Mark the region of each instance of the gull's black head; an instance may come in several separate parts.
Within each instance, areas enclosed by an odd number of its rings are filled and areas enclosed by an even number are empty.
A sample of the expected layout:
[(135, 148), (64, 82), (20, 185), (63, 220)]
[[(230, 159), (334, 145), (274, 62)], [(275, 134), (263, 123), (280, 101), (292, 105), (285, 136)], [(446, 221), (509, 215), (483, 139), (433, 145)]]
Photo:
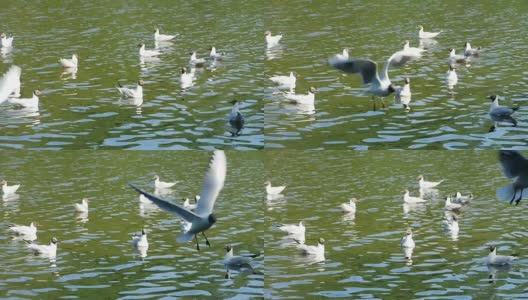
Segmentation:
[(216, 216), (214, 214), (210, 214), (208, 218), (208, 221), (212, 224), (214, 224), (217, 220)]
[(405, 84), (409, 84), (410, 83), (410, 79), (409, 78), (405, 78), (404, 80)]
[(138, 79), (138, 84), (139, 86), (143, 86), (144, 85), (144, 81), (140, 79), (139, 81)]
[(143, 45), (144, 47), (144, 43), (139, 43), (138, 46), (140, 49)]
[(395, 88), (394, 87), (391, 83), (388, 88), (388, 92), (391, 93), (395, 92)]
[(181, 69), (181, 74), (185, 74), (186, 73), (186, 69), (187, 68), (183, 67)]
[(235, 100), (231, 100), (229, 103), (233, 104), (233, 105), (237, 103), (239, 101)]
[(144, 229), (142, 229), (142, 235), (146, 235), (146, 230)]
[(59, 243), (58, 242), (57, 238), (53, 237), (52, 236), (51, 243), (55, 244)]
[(314, 94), (317, 92), (316, 88), (312, 86), (312, 87), (309, 88), (309, 92), (313, 93)]
[(232, 248), (230, 245), (229, 245), (225, 246), (225, 248), (226, 252), (230, 252)]
[(325, 240), (323, 238), (319, 238), (318, 243), (322, 245), (326, 244), (325, 243)]
[(495, 251), (496, 247), (492, 245), (489, 246), (489, 251), (491, 252)]
[(497, 98), (498, 100), (498, 95), (493, 94), (486, 97), (486, 98), (491, 100), (492, 102), (496, 100)]

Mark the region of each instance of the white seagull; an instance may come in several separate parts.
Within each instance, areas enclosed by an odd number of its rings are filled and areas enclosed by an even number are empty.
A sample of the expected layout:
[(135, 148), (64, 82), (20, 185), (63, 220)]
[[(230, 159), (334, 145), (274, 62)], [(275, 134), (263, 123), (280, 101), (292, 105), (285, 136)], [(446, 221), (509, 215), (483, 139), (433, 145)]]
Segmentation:
[(227, 167), (225, 153), (220, 150), (216, 150), (209, 165), (209, 170), (205, 173), (202, 189), (195, 213), (187, 209), (164, 200), (143, 191), (129, 182), (130, 186), (138, 192), (144, 195), (150, 200), (160, 207), (161, 209), (178, 216), (187, 222), (191, 223), (190, 228), (182, 235), (177, 238), (177, 242), (187, 242), (195, 238), (196, 242), (197, 250), (200, 250), (197, 235), (201, 232), (206, 241), (206, 245), (211, 246), (204, 232), (214, 225), (217, 219), (213, 212), (214, 204), (218, 195), (223, 188), (226, 175)]
[(14, 195), (20, 186), (20, 184), (16, 185), (8, 186), (7, 181), (3, 180), (0, 183), (2, 186), (2, 190), (4, 198), (5, 197), (12, 195)]
[(423, 26), (419, 26), (419, 38), (422, 39), (430, 39), (434, 38), (439, 35), (442, 31), (436, 32), (427, 32), (423, 30)]
[(494, 246), (489, 246), (490, 253), (489, 253), (487, 258), (486, 261), (487, 265), (509, 265), (513, 263), (513, 262), (516, 258), (515, 256), (497, 255), (496, 252), (496, 247)]
[(192, 204), (191, 205), (190, 200), (189, 198), (185, 198), (184, 200), (183, 207), (188, 209), (190, 210), (192, 210), (196, 209), (197, 205), (196, 203)]
[(347, 60), (349, 57), (349, 52), (348, 48), (344, 48), (342, 52), (343, 53), (339, 53), (335, 55), (335, 58), (339, 60)]
[(524, 190), (528, 187), (528, 160), (517, 151), (509, 150), (503, 150), (499, 152), (499, 161), (505, 176), (510, 179), (514, 179), (513, 183), (497, 189), (497, 195), (498, 199), (509, 202), (511, 205), (514, 201), (517, 206), (522, 199)]
[(181, 68), (180, 82), (180, 86), (184, 89), (190, 87), (194, 85), (194, 77), (195, 79), (194, 67), (193, 69), (192, 67), (190, 72), (187, 72), (187, 69), (184, 67)]
[(464, 48), (465, 46), (464, 55), (467, 56), (479, 56), (480, 54), (481, 47), (476, 48), (472, 48), (469, 42), (466, 42)]
[(147, 230), (143, 229), (142, 228), (141, 235), (137, 235), (133, 237), (132, 242), (137, 253), (143, 258), (147, 256), (147, 252), (149, 247), (146, 231)]
[(462, 63), (466, 63), (470, 61), (469, 56), (461, 55), (457, 55), (454, 48), (450, 48), (449, 51), (449, 60), (452, 64), (453, 62)]
[(323, 238), (319, 238), (317, 246), (312, 246), (304, 244), (298, 244), (297, 246), (303, 255), (310, 256), (324, 257), (325, 249), (325, 241)]
[(239, 102), (236, 100), (231, 100), (233, 101), (229, 102), (233, 104), (231, 112), (229, 115), (229, 123), (231, 127), (231, 132), (232, 136), (239, 136), (242, 129), (243, 129), (245, 122), (245, 120), (239, 109)]
[(296, 76), (295, 72), (290, 72), (289, 76), (280, 75), (278, 76), (273, 76), (269, 78), (270, 80), (279, 85), (279, 87), (291, 89), (295, 88), (296, 84)]
[(456, 215), (451, 215), (453, 216), (449, 219), (447, 219), (447, 218), (443, 220), (443, 225), (445, 230), (450, 232), (453, 235), (457, 235), (459, 231), (459, 227), (458, 218), (457, 219)]
[(405, 192), (403, 198), (404, 202), (407, 203), (411, 204), (420, 203), (426, 202), (427, 201), (419, 197), (414, 197), (409, 195), (409, 191), (410, 190), (406, 189), (403, 191)]
[(0, 104), (7, 100), (12, 94), (20, 94), (20, 82), (21, 68), (17, 66), (13, 65), (9, 69), (3, 76), (0, 80)]
[(281, 40), (282, 36), (283, 35), (279, 35), (273, 36), (272, 35), (271, 31), (266, 31), (265, 34), (265, 39), (267, 44), (267, 48), (271, 48), (276, 46), (279, 45), (279, 41)]
[(206, 60), (202, 58), (197, 58), (197, 54), (196, 51), (192, 51), (194, 52), (190, 53), (191, 56), (190, 57), (189, 62), (191, 66), (201, 67), (202, 66), (205, 64)]
[(288, 224), (280, 226), (278, 229), (288, 234), (293, 235), (303, 235), (304, 237), (305, 231), (306, 230), (303, 221), (301, 221), (300, 220), (299, 225), (292, 224)]
[(411, 99), (412, 94), (411, 92), (410, 83), (410, 79), (405, 77), (404, 82), (404, 86), (402, 87), (398, 87), (396, 88), (395, 97), (395, 102), (398, 104), (402, 104), (404, 109), (409, 110), (410, 110), (410, 106), (409, 106)]
[(18, 235), (23, 235), (32, 236), (36, 235), (37, 231), (37, 226), (36, 228), (35, 222), (31, 222), (29, 226), (12, 224), (9, 225), (9, 230), (13, 232)]
[(356, 211), (356, 205), (357, 199), (355, 198), (351, 198), (349, 201), (349, 203), (342, 203), (341, 206), (342, 211), (348, 213), (355, 213)]
[(82, 203), (76, 203), (74, 204), (76, 212), (88, 212), (89, 208), (88, 207), (89, 199), (87, 198), (83, 198), (81, 202)]
[(269, 181), (265, 181), (264, 184), (266, 189), (266, 193), (269, 195), (277, 195), (281, 193), (286, 187), (287, 186), (280, 186), (272, 187), (271, 182)]
[(32, 250), (35, 255), (39, 255), (46, 256), (50, 258), (56, 258), (57, 246), (58, 241), (54, 236), (51, 240), (49, 245), (40, 245), (32, 243), (29, 243), (25, 246), (29, 249)]
[(154, 178), (155, 179), (154, 184), (156, 189), (168, 189), (172, 187), (178, 183), (180, 181), (172, 182), (165, 182), (161, 181), (159, 176), (157, 175), (155, 175)]
[(12, 45), (14, 37), (9, 37), (9, 39), (5, 33), (2, 33), (0, 36), (0, 47), (4, 48), (8, 48), (13, 46)]
[(172, 35), (160, 34), (159, 32), (159, 28), (156, 28), (154, 32), (154, 37), (155, 41), (161, 42), (164, 41), (169, 41), (175, 38), (176, 36), (177, 35)]
[(39, 97), (42, 93), (38, 90), (34, 90), (32, 98), (9, 98), (8, 101), (10, 103), (21, 107), (26, 108), (38, 109), (39, 103)]
[(222, 60), (225, 56), (225, 54), (221, 53), (217, 53), (216, 49), (213, 45), (210, 49), (209, 59), (210, 58), (212, 60)]
[[(503, 122), (511, 123), (514, 127), (517, 126), (517, 121), (512, 116), (520, 107), (505, 107), (499, 105), (499, 95), (491, 95), (486, 98), (491, 100), (490, 106), (489, 113), (490, 118), (494, 123)], [(492, 129), (495, 127), (492, 125)]]
[(143, 43), (139, 43), (141, 44), (138, 44), (139, 49), (139, 53), (140, 57), (152, 57), (161, 55), (161, 52), (156, 50), (146, 50), (145, 48), (145, 44)]
[(223, 262), (226, 269), (226, 273), (225, 278), (227, 279), (229, 278), (230, 270), (241, 271), (239, 270), (245, 269), (249, 270), (254, 274), (256, 273), (251, 265), (251, 260), (249, 257), (235, 256), (234, 257), (233, 251), (233, 247), (229, 245), (225, 247), (226, 253), (224, 257), (224, 262)]
[(462, 204), (457, 203), (453, 203), (452, 204), (451, 199), (448, 195), (448, 197), (446, 197), (444, 209), (447, 210), (459, 210), (462, 206)]
[(284, 97), (291, 102), (296, 104), (305, 105), (314, 105), (316, 89), (315, 87), (310, 87), (308, 91), (308, 94), (295, 94), (291, 92), (287, 93), (284, 94)]
[(73, 54), (71, 59), (61, 58), (59, 61), (61, 64), (63, 68), (77, 68), (78, 66), (78, 58), (76, 54)]
[(449, 90), (452, 90), (457, 83), (458, 82), (458, 78), (454, 65), (451, 64), (450, 63), (448, 72), (446, 74), (446, 79), (447, 85)]
[(407, 260), (411, 261), (413, 252), (413, 250), (415, 247), (415, 243), (412, 236), (413, 235), (412, 230), (411, 228), (408, 228), (405, 233), (400, 242), (400, 246), (402, 247), (405, 257)]
[(125, 98), (143, 98), (143, 89), (144, 81), (142, 80), (138, 80), (136, 89), (127, 88), (122, 86), (119, 81), (117, 82), (118, 86), (117, 88), (120, 94)]
[(408, 55), (409, 55), (416, 58), (419, 58), (423, 55), (421, 54), (427, 50), (423, 50), (425, 49), (415, 47), (411, 47), (410, 44), (409, 40), (405, 40), (403, 44), (403, 50), (401, 50), (408, 53)]
[(460, 192), (456, 192), (456, 195), (454, 199), (453, 200), (454, 203), (458, 203), (463, 204), (469, 203), (473, 198), (473, 194), (471, 193), (468, 195), (463, 196)]
[(436, 187), (444, 181), (445, 180), (441, 180), (436, 182), (429, 181), (425, 181), (423, 175), (419, 175), (417, 178), (419, 181), (419, 186), (421, 190), (425, 190), (434, 188)]

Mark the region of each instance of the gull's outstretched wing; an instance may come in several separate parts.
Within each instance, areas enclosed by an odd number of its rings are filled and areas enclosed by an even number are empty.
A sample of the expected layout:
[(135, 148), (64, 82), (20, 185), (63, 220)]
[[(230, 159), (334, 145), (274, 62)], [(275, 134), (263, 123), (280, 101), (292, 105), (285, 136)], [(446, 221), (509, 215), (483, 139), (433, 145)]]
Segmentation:
[(198, 216), (205, 217), (212, 213), (214, 204), (219, 193), (223, 188), (227, 170), (226, 159), (224, 151), (215, 150), (209, 168), (204, 177), (202, 189), (200, 195), (200, 199), (197, 204), (196, 213)]
[(511, 150), (503, 150), (499, 152), (499, 160), (502, 167), (504, 173), (506, 177), (511, 178), (515, 178), (525, 174), (528, 175), (528, 160), (519, 153), (519, 152)]
[(395, 67), (399, 67), (404, 65), (410, 61), (421, 57), (421, 54), (420, 54), (416, 52), (404, 50), (401, 50), (396, 52), (388, 59), (389, 65)]
[(0, 104), (8, 99), (9, 95), (18, 87), (20, 86), (20, 82), (21, 68), (17, 66), (13, 65), (4, 75), (0, 80)]
[(201, 218), (199, 216), (188, 210), (184, 208), (152, 195), (140, 189), (129, 182), (129, 186), (136, 190), (138, 192), (143, 195), (150, 200), (160, 208), (165, 211), (173, 214), (177, 215), (183, 219), (188, 222), (193, 222), (193, 220)]
[(344, 72), (349, 73), (360, 73), (362, 77), (364, 85), (370, 83), (376, 78), (377, 74), (377, 64), (371, 60), (355, 59), (351, 58), (347, 59), (341, 59), (333, 57), (328, 60), (328, 64), (333, 67)]

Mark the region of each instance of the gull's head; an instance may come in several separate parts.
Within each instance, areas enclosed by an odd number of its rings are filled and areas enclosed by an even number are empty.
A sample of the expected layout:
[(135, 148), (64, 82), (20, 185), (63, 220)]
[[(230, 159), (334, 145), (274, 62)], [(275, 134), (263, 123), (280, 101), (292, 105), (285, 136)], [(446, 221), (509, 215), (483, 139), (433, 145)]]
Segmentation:
[(299, 227), (304, 227), (304, 222), (302, 221), (299, 222)]
[(406, 104), (402, 104), (404, 109), (408, 111), (410, 110), (410, 106)]
[(312, 87), (309, 88), (309, 92), (313, 94), (314, 94), (318, 91), (317, 90), (316, 88), (312, 86)]
[(142, 43), (139, 43), (138, 46), (140, 48), (144, 46), (146, 44)]
[(199, 195), (195, 195), (195, 201), (198, 202), (199, 201), (201, 197)]
[(154, 31), (155, 34), (159, 34), (159, 28), (156, 27)]
[(143, 228), (141, 232), (143, 234), (141, 235), (146, 235), (146, 230)]
[(271, 35), (271, 31), (266, 31), (265, 34), (266, 36), (270, 36)]
[(405, 188), (401, 191), (404, 193), (409, 193), (409, 190), (406, 188)]
[(406, 40), (401, 44), (405, 47), (409, 47), (410, 43), (410, 41), (408, 40)]
[(57, 244), (58, 243), (58, 239), (54, 237), (52, 237), (51, 242), (53, 244)]
[(490, 99), (493, 103), (493, 101), (498, 100), (498, 95), (492, 94), (494, 95), (491, 95), (487, 96), (487, 99)]
[(1, 185), (7, 185), (7, 181), (3, 180), (0, 182)]
[(404, 80), (405, 85), (406, 84), (409, 84), (410, 82), (410, 78), (406, 77)]
[(158, 180), (159, 180), (159, 176), (156, 174), (153, 178), (153, 179)]
[(215, 215), (214, 214), (210, 214), (208, 218), (209, 223), (212, 224), (216, 223), (217, 219)]
[(37, 223), (35, 222), (31, 222), (30, 225), (30, 227), (36, 227)]
[(233, 248), (229, 245), (226, 245), (224, 248), (228, 253), (232, 251)]
[(143, 86), (144, 85), (144, 81), (141, 79), (137, 81), (139, 82), (137, 83), (139, 86)]
[(265, 186), (270, 185), (271, 185), (271, 182), (269, 181), (265, 181), (264, 184)]
[(42, 94), (41, 91), (37, 89), (38, 90), (34, 90), (33, 94), (36, 96), (40, 96)]
[(395, 92), (395, 89), (393, 85), (391, 83), (388, 87), (388, 92), (391, 93)]
[(423, 30), (423, 26), (421, 25), (417, 28), (419, 28), (419, 30)]
[(181, 70), (181, 74), (185, 74), (187, 71), (185, 67), (182, 67)]
[(496, 251), (496, 247), (494, 245), (490, 245), (489, 248), (490, 253), (495, 252)]
[(407, 228), (405, 232), (406, 237), (407, 236), (412, 235), (412, 229), (411, 228)]
[(232, 100), (228, 103), (232, 103), (230, 104), (234, 105), (239, 101), (235, 100)]
[(216, 48), (213, 46), (208, 49), (211, 50), (209, 51), (216, 52)]
[(449, 65), (449, 70), (452, 71), (456, 70), (455, 69), (455, 66), (452, 64)]
[(5, 33), (2, 33), (0, 36), (0, 38), (6, 38), (7, 37)]
[(83, 198), (82, 201), (88, 203), (90, 202), (89, 198)]
[(353, 197), (349, 199), (351, 200), (350, 201), (354, 203), (356, 203), (358, 201), (357, 198)]
[(455, 48), (449, 48), (448, 50), (451, 55), (454, 55), (456, 50)]
[(324, 245), (325, 244), (325, 240), (323, 238), (319, 238), (318, 243), (320, 245)]

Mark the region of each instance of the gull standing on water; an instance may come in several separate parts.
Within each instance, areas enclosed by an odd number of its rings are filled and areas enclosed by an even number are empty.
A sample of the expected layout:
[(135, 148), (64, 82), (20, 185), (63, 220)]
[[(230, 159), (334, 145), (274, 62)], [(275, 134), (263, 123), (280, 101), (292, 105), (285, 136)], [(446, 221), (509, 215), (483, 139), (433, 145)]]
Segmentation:
[(317, 246), (313, 246), (304, 244), (298, 244), (297, 246), (299, 250), (300, 250), (302, 255), (309, 256), (314, 256), (320, 258), (324, 261), (325, 253), (325, 241), (323, 238), (319, 238)]
[(9, 39), (5, 33), (2, 33), (0, 36), (0, 47), (4, 48), (8, 48), (13, 46), (12, 45), (14, 37), (9, 37)]
[[(520, 107), (504, 107), (499, 105), (499, 95), (491, 95), (486, 98), (491, 99), (489, 114), (490, 118), (494, 123), (503, 122), (511, 123), (514, 127), (517, 126), (517, 122), (512, 116)], [(496, 123), (491, 127), (490, 131), (494, 130)]]
[(406, 110), (410, 110), (410, 108), (409, 104), (411, 100), (411, 94), (412, 96), (410, 85), (410, 79), (405, 77), (404, 82), (404, 86), (402, 87), (397, 87), (396, 89), (395, 96), (395, 100), (396, 104), (402, 104), (404, 109)]
[(349, 203), (343, 203), (341, 204), (341, 208), (343, 212), (352, 214), (356, 212), (356, 205), (357, 199), (355, 198), (351, 198), (349, 201)]
[(194, 76), (195, 78), (194, 67), (193, 69), (192, 67), (190, 72), (187, 72), (187, 68), (183, 67), (181, 69), (180, 81), (180, 85), (182, 89), (184, 89), (190, 87), (194, 85)]
[(217, 219), (213, 212), (213, 208), (218, 195), (223, 188), (226, 175), (227, 167), (225, 153), (220, 150), (216, 150), (209, 165), (209, 168), (204, 177), (202, 189), (195, 213), (181, 206), (179, 206), (150, 194), (129, 183), (132, 188), (146, 197), (163, 210), (178, 216), (191, 225), (185, 228), (188, 230), (182, 235), (177, 238), (177, 242), (188, 242), (195, 238), (197, 250), (200, 250), (197, 235), (201, 232), (206, 241), (206, 245), (211, 246), (204, 232), (215, 224)]
[(18, 235), (31, 236), (36, 236), (37, 230), (37, 226), (36, 228), (35, 222), (31, 222), (29, 226), (12, 224), (9, 225), (9, 230), (13, 232)]
[(288, 234), (293, 235), (303, 235), (304, 237), (305, 231), (305, 227), (303, 221), (300, 221), (298, 225), (292, 224), (288, 224), (280, 226), (278, 229)]
[(522, 199), (524, 190), (524, 189), (528, 188), (528, 160), (517, 151), (508, 150), (499, 151), (499, 159), (504, 175), (508, 178), (516, 180), (513, 183), (497, 189), (497, 197), (501, 200), (509, 202), (511, 205), (514, 201), (517, 206)]
[(464, 55), (467, 56), (479, 56), (480, 54), (481, 47), (476, 48), (472, 48), (469, 42), (466, 42), (464, 48), (465, 46)]
[(489, 265), (509, 265), (513, 263), (513, 262), (516, 258), (515, 256), (497, 255), (496, 252), (496, 247), (492, 245), (493, 246), (489, 246), (490, 253), (488, 255), (486, 262)]
[(419, 175), (417, 178), (419, 181), (419, 186), (421, 190), (425, 190), (434, 188), (436, 187), (444, 181), (445, 180), (441, 180), (436, 182), (429, 181), (425, 181), (423, 175)]
[(172, 187), (178, 183), (180, 181), (172, 182), (165, 182), (161, 181), (159, 176), (157, 175), (155, 175), (154, 178), (155, 179), (154, 184), (156, 189), (168, 189)]
[(468, 63), (470, 59), (469, 60), (469, 56), (462, 55), (458, 55), (454, 52), (457, 51), (453, 48), (450, 48), (449, 51), (449, 60), (452, 64), (453, 62), (460, 63)]
[(412, 259), (413, 250), (415, 247), (415, 243), (413, 239), (413, 233), (411, 228), (408, 228), (405, 233), (400, 242), (400, 244), (403, 249), (405, 257), (405, 259), (410, 260)]
[(197, 54), (196, 51), (192, 51), (194, 52), (190, 53), (191, 57), (190, 55), (189, 64), (192, 66), (201, 67), (205, 64), (206, 60), (202, 58), (197, 58)]
[(404, 190), (404, 195), (403, 197), (404, 203), (413, 204), (418, 203), (422, 203), (427, 201), (419, 197), (414, 197), (409, 195), (409, 190), (407, 189)]

